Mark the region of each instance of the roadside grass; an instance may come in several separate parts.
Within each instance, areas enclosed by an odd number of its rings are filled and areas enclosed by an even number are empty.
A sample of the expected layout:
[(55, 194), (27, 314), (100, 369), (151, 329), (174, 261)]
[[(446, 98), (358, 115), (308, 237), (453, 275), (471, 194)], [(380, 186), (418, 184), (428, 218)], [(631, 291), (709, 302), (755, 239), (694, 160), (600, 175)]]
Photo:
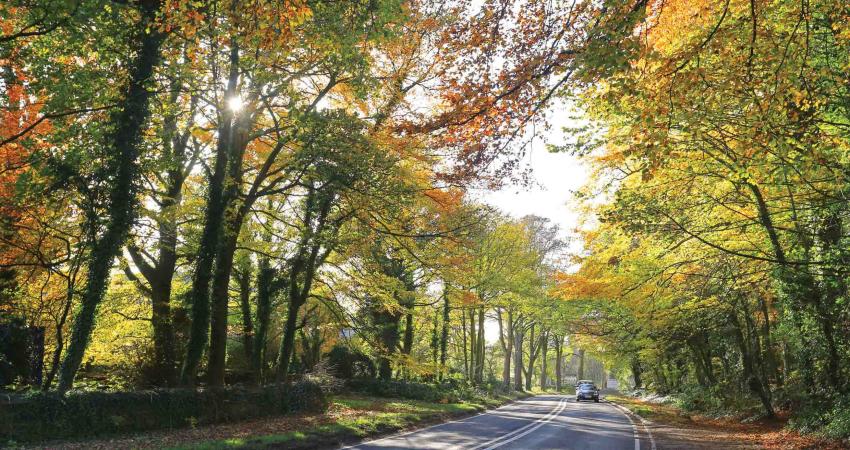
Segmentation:
[(626, 408), (651, 422), (650, 428), (660, 448), (713, 448), (717, 447), (734, 448), (803, 449), (835, 450), (848, 448), (849, 442), (826, 438), (811, 434), (802, 434), (787, 428), (787, 416), (782, 416), (776, 419), (741, 420), (732, 416), (720, 417), (713, 417), (684, 411), (672, 403), (661, 403), (647, 402), (637, 398), (619, 395), (605, 395), (606, 399)]
[(605, 395), (604, 398), (610, 401), (618, 404), (624, 407), (646, 419), (654, 421), (658, 421), (670, 424), (684, 425), (692, 423), (691, 416), (672, 404), (666, 403), (649, 403), (633, 397), (618, 395)]
[(311, 448), (351, 441), (369, 436), (399, 431), (417, 425), (441, 421), (449, 418), (473, 413), (493, 406), (497, 406), (518, 397), (506, 395), (481, 402), (439, 403), (412, 400), (392, 399), (354, 395), (340, 395), (332, 399), (327, 415), (329, 419), (326, 423), (316, 423), (299, 430), (266, 435), (213, 440), (197, 443), (193, 443), (171, 447), (172, 450), (213, 450), (262, 448), (270, 446), (277, 448), (298, 448), (307, 445)]

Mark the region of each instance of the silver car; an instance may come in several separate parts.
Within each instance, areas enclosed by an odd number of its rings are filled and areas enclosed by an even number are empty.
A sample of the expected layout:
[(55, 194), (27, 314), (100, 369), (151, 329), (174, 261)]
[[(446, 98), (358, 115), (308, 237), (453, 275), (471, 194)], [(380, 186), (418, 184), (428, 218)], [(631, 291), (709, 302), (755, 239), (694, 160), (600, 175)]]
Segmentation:
[(595, 384), (591, 382), (585, 382), (581, 383), (578, 383), (576, 387), (576, 398), (577, 402), (583, 400), (593, 400), (598, 403), (599, 401), (599, 391)]

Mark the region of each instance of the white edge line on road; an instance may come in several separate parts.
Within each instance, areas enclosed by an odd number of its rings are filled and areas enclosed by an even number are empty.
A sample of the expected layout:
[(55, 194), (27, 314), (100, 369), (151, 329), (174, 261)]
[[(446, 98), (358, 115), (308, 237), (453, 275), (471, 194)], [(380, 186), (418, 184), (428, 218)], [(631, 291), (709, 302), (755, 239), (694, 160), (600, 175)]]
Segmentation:
[(350, 450), (358, 448), (359, 446), (401, 437), (435, 428), (441, 426), (454, 423), (461, 423), (482, 415), (488, 414), (510, 406), (522, 403), (534, 396), (516, 400), (493, 409), (486, 410), (477, 414), (460, 419), (447, 421), (421, 428), (414, 429), (406, 432), (394, 434), (382, 438), (374, 439), (343, 447), (338, 450)]
[[(550, 414), (534, 423), (533, 423), (511, 433), (505, 435), (486, 444), (498, 441), (495, 445), (490, 446), (485, 450), (492, 450), (514, 441), (534, 431), (552, 420), (562, 412), (566, 407), (567, 403), (564, 397), (559, 403), (555, 410), (553, 410)], [(504, 439), (512, 434), (525, 430), (526, 428), (527, 430), (506, 440), (502, 440)], [(480, 448), (480, 446), (475, 448)]]
[(634, 438), (635, 450), (640, 450), (640, 446), (639, 433), (638, 429), (634, 421), (624, 408), (617, 404), (610, 402), (606, 402), (618, 409), (622, 414), (626, 416), (632, 427), (633, 431)]
[[(636, 416), (640, 421), (649, 438), (651, 450), (657, 450), (656, 443), (649, 427), (649, 422), (644, 419), (643, 417), (638, 414), (632, 412), (626, 408), (620, 405), (610, 401), (605, 401), (621, 411), (629, 420), (637, 431), (634, 421), (631, 419), (631, 415)], [(639, 450), (639, 445), (637, 441), (638, 438), (636, 433), (636, 445), (635, 450)]]
[(640, 420), (650, 440), (651, 446), (651, 450), (657, 450), (656, 448), (656, 444), (654, 440), (653, 436), (649, 427), (650, 423), (641, 416), (639, 414), (635, 414)]

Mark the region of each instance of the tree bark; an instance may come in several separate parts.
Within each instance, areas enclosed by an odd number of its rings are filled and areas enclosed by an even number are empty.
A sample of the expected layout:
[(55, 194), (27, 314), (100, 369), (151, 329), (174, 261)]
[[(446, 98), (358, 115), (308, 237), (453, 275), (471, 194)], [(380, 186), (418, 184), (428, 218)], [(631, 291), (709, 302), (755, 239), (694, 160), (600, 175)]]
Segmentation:
[(502, 374), (503, 384), (507, 387), (511, 387), (511, 361), (513, 349), (513, 328), (512, 324), (513, 320), (513, 311), (508, 307), (507, 314), (507, 321), (503, 323), (503, 317), (501, 309), (498, 311), (499, 337), (499, 341), (504, 354), (503, 359), (503, 369)]
[(446, 367), (449, 330), (450, 314), (450, 306), (448, 292), (448, 285), (445, 284), (443, 296), (443, 315), (441, 336), (440, 343), (440, 379), (442, 380), (445, 375)]
[(288, 312), (278, 358), (276, 377), (277, 382), (286, 381), (289, 367), (294, 347), (294, 342), (298, 313), (308, 298), (317, 269), (324, 261), (330, 251), (330, 246), (323, 248), (330, 243), (322, 241), (321, 234), (326, 231), (327, 221), (334, 198), (333, 192), (318, 193), (311, 186), (305, 204), (305, 214), (303, 218), (304, 230), (295, 255), (290, 265), (288, 288)]
[(556, 391), (560, 392), (562, 388), (562, 377), (563, 355), (563, 337), (556, 334), (555, 339), (556, 362), (555, 373), (556, 380), (555, 381), (556, 387)]
[[(194, 386), (199, 365), (207, 342), (210, 317), (210, 286), (212, 275), (213, 264), (217, 255), (224, 213), (224, 182), (233, 140), (233, 112), (228, 108), (221, 109), (215, 162), (208, 189), (205, 217), (189, 298), (192, 314), (192, 320), (189, 339), (181, 373), (181, 385)], [(231, 40), (230, 63), (230, 72), (225, 96), (229, 98), (235, 96), (239, 77), (239, 50), (235, 43)]]
[(234, 255), (237, 243), (237, 235), (232, 224), (228, 224), (227, 229), (223, 234), (215, 264), (211, 297), (210, 334), (210, 340), (207, 370), (208, 383), (212, 387), (220, 387), (224, 385), (225, 374), (229, 293), (229, 284), (232, 272)]
[(643, 386), (642, 379), (642, 368), (639, 360), (636, 355), (632, 360), (631, 365), (632, 373), (634, 381), (635, 389), (639, 389)]
[(477, 353), (478, 357), (476, 363), (476, 374), (475, 376), (476, 384), (480, 385), (483, 383), (485, 362), (485, 345), (486, 343), (484, 335), (484, 331), (485, 313), (483, 305), (478, 311), (478, 335), (476, 341), (478, 345)]
[(246, 257), (240, 265), (240, 269), (237, 274), (237, 279), (239, 287), (240, 308), (242, 319), (242, 337), (243, 351), (247, 362), (251, 364), (254, 359), (253, 355), (254, 349), (254, 322), (250, 304), (251, 282), (251, 270), (250, 261)]
[(545, 332), (542, 337), (541, 346), (541, 365), (540, 386), (542, 390), (546, 390), (547, 377), (548, 341), (549, 337), (548, 332)]
[(523, 390), (522, 378), (523, 366), (523, 333), (518, 325), (513, 329), (515, 330), (514, 337), (514, 388), (519, 391)]
[(255, 384), (261, 384), (264, 379), (264, 369), (266, 365), (265, 359), (268, 330), (271, 312), (272, 298), (281, 287), (281, 283), (283, 279), (278, 279), (276, 270), (270, 267), (270, 263), (268, 258), (263, 257), (258, 265), (257, 286), (257, 314), (256, 334), (254, 340), (254, 347), (252, 365), (253, 376)]
[[(730, 324), (733, 324), (733, 331), (735, 340), (739, 347), (741, 354), (741, 359), (743, 370), (744, 379), (747, 385), (760, 400), (765, 411), (768, 417), (775, 417), (769, 392), (756, 372), (751, 349), (744, 337), (736, 311), (730, 313)], [(748, 308), (743, 314), (749, 314)]]
[(129, 83), (126, 88), (123, 103), (110, 117), (115, 126), (107, 141), (111, 156), (106, 162), (107, 167), (114, 178), (110, 187), (108, 221), (104, 232), (92, 244), (86, 284), (81, 296), (81, 305), (76, 315), (69, 345), (60, 370), (58, 389), (62, 394), (71, 388), (89, 342), (97, 309), (106, 292), (113, 262), (123, 245), (133, 221), (138, 180), (138, 163), (143, 128), (149, 116), (149, 100), (153, 91), (146, 86), (161, 58), (161, 46), (166, 37), (154, 23), (162, 3), (157, 0), (139, 1), (141, 16), (132, 46), (137, 53), (129, 65)]
[(577, 381), (583, 379), (584, 379), (585, 375), (584, 376), (585, 362), (585, 350), (583, 349), (579, 349), (578, 351), (579, 361), (579, 365), (577, 371)]

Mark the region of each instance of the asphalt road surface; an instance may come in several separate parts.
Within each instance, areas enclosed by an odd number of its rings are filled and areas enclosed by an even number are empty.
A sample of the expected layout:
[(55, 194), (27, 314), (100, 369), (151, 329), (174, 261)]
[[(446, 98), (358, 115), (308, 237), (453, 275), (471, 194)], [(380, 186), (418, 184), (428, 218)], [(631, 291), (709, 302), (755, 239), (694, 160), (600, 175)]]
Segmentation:
[(470, 450), (511, 449), (536, 450), (559, 449), (652, 450), (654, 446), (637, 419), (633, 420), (621, 410), (606, 401), (598, 403), (584, 401), (577, 404), (574, 396), (562, 396), (551, 395), (534, 397), (506, 405), (500, 408), (460, 420), (448, 422), (419, 430), (370, 441), (346, 448), (361, 450), (417, 449), (458, 449)]

